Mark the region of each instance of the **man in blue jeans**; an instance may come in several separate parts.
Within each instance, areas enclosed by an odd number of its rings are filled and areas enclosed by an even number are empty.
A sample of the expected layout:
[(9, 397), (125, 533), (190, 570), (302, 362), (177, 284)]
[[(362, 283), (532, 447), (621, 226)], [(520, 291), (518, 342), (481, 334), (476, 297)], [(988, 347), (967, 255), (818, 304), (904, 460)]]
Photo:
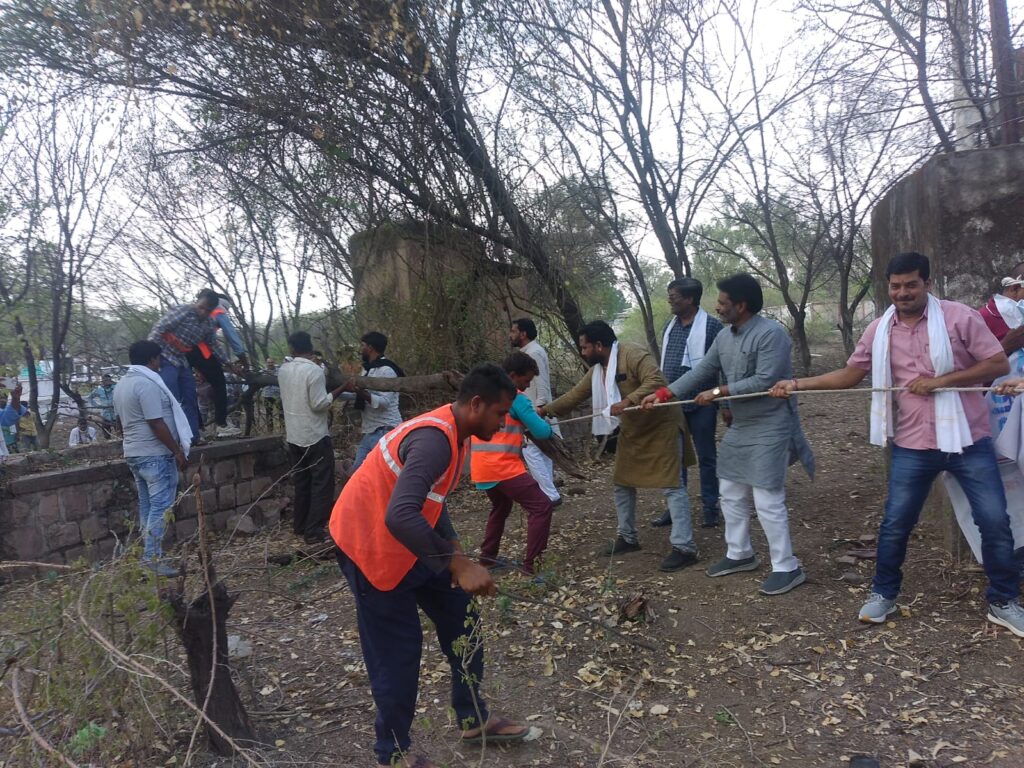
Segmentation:
[(114, 388), (113, 405), (123, 431), (123, 453), (136, 483), (139, 500), (139, 517), (144, 546), (143, 564), (158, 574), (168, 576), (176, 574), (176, 570), (162, 560), (162, 544), (168, 511), (174, 506), (178, 481), (178, 472), (184, 470), (192, 435), (188, 421), (178, 402), (165, 385), (158, 372), (161, 364), (161, 346), (152, 341), (137, 341), (129, 347), (130, 368)]
[[(672, 281), (667, 288), (668, 303), (673, 314), (663, 334), (661, 357), (661, 368), (667, 381), (675, 381), (698, 364), (710, 349), (715, 338), (724, 325), (700, 307), (704, 285), (695, 278), (686, 277)], [(719, 492), (717, 472), (716, 420), (718, 408), (716, 404), (706, 405), (688, 404), (682, 407), (699, 461), (699, 472), (703, 513), (702, 528), (712, 528), (718, 526), (719, 508)], [(709, 376), (679, 398), (686, 400), (695, 398), (699, 392), (711, 389), (718, 383), (718, 373)], [(662, 516), (651, 523), (653, 527), (669, 526), (672, 522), (670, 513), (667, 509)], [(684, 466), (682, 477), (682, 488), (687, 487), (687, 473)]]
[(222, 365), (226, 362), (216, 343), (216, 327), (211, 318), (211, 313), (217, 306), (216, 295), (203, 294), (192, 304), (181, 305), (170, 310), (154, 324), (148, 338), (159, 345), (162, 351), (158, 373), (185, 413), (194, 439), (200, 440), (200, 426), (197, 387), (188, 355), (198, 344), (206, 344), (217, 364)]
[(1019, 604), (1019, 583), (1005, 496), (991, 437), (987, 409), (981, 392), (938, 392), (944, 388), (977, 386), (1006, 374), (1009, 368), (1005, 352), (976, 310), (955, 302), (932, 297), (929, 259), (915, 252), (895, 255), (886, 270), (891, 307), (867, 328), (845, 368), (821, 376), (778, 382), (770, 393), (784, 398), (803, 389), (843, 389), (853, 387), (871, 372), (873, 389), (902, 388), (899, 392), (876, 391), (872, 396), (871, 443), (882, 446), (893, 439), (888, 495), (878, 538), (876, 569), (871, 595), (859, 612), (861, 622), (882, 623), (895, 611), (908, 541), (935, 478), (945, 470), (958, 480), (970, 504), (973, 518), (981, 533), (983, 565), (988, 579), (988, 620), (1024, 638), (1024, 611)]

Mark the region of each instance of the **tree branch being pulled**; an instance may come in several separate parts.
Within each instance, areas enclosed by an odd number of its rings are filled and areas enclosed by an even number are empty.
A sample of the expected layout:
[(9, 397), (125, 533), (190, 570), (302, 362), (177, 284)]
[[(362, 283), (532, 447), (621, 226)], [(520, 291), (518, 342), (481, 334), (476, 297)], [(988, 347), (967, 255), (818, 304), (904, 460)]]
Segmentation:
[[(456, 371), (444, 371), (432, 374), (394, 378), (358, 377), (348, 375), (340, 371), (337, 367), (329, 366), (326, 373), (327, 390), (331, 390), (357, 382), (361, 388), (373, 391), (390, 392), (398, 392), (410, 394), (449, 393), (457, 391), (464, 375)], [(262, 372), (248, 374), (244, 377), (247, 388), (239, 401), (246, 415), (245, 435), (250, 435), (254, 417), (253, 401), (256, 395), (263, 387), (278, 386), (278, 378), (275, 374)]]

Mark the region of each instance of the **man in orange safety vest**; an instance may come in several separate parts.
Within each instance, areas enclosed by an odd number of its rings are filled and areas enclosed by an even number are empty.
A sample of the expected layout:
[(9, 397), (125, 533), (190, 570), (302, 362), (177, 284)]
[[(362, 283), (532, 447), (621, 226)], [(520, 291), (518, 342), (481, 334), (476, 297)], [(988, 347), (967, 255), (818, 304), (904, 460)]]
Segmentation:
[(410, 730), (415, 712), (423, 637), (418, 608), (431, 620), (452, 671), (452, 706), (462, 730), (462, 744), (521, 742), (530, 728), (490, 714), (478, 688), (483, 676), (483, 652), (476, 626), (479, 618), (471, 596), (493, 596), (497, 589), (489, 572), (464, 554), (444, 502), (457, 485), (472, 436), (487, 441), (500, 430), (517, 391), (515, 385), (498, 366), (487, 364), (476, 368), (464, 378), (456, 401), (405, 422), (383, 436), (346, 485), (334, 507), (329, 525), (341, 569), (348, 580), (356, 607), (361, 646), (377, 711), (375, 753), (379, 764), (418, 768), (437, 768), (429, 759), (409, 755)]

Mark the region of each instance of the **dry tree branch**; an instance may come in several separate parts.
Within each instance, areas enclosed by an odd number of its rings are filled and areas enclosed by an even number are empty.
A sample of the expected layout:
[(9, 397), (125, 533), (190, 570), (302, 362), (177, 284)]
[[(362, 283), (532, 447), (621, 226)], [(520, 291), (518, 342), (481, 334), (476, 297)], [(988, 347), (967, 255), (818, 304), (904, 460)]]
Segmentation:
[(0, 563), (0, 569), (11, 569), (21, 567), (36, 567), (60, 570), (72, 570), (74, 566), (68, 565), (30, 561), (5, 561)]
[(53, 746), (35, 729), (20, 697), (19, 674), (19, 668), (15, 665), (12, 669), (10, 688), (18, 717), (23, 726), (37, 744), (46, 752), (68, 768), (79, 768), (78, 764), (69, 759)]
[(753, 743), (749, 734), (738, 718), (729, 708), (724, 705), (721, 705), (721, 709), (730, 716), (742, 733), (745, 738), (752, 758), (760, 765), (764, 764), (762, 760), (755, 754)]
[[(627, 698), (624, 705), (620, 709), (614, 725), (609, 724), (608, 735), (601, 753), (598, 764), (598, 768), (604, 766), (616, 732), (621, 724), (622, 720), (634, 698), (642, 683), (642, 679), (636, 682), (632, 691)], [(607, 713), (610, 717), (611, 710)]]

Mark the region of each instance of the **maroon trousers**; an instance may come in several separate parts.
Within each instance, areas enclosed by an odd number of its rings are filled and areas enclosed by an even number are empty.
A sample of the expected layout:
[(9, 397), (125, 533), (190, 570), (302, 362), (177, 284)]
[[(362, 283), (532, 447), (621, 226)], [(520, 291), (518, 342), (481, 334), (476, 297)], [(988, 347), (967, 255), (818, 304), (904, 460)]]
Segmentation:
[(525, 472), (512, 479), (502, 481), (485, 491), (492, 503), (481, 548), (481, 559), (484, 564), (493, 563), (496, 559), (505, 525), (514, 503), (518, 502), (527, 513), (527, 545), (522, 570), (533, 574), (535, 562), (546, 548), (549, 536), (553, 509), (553, 504), (529, 473)]

